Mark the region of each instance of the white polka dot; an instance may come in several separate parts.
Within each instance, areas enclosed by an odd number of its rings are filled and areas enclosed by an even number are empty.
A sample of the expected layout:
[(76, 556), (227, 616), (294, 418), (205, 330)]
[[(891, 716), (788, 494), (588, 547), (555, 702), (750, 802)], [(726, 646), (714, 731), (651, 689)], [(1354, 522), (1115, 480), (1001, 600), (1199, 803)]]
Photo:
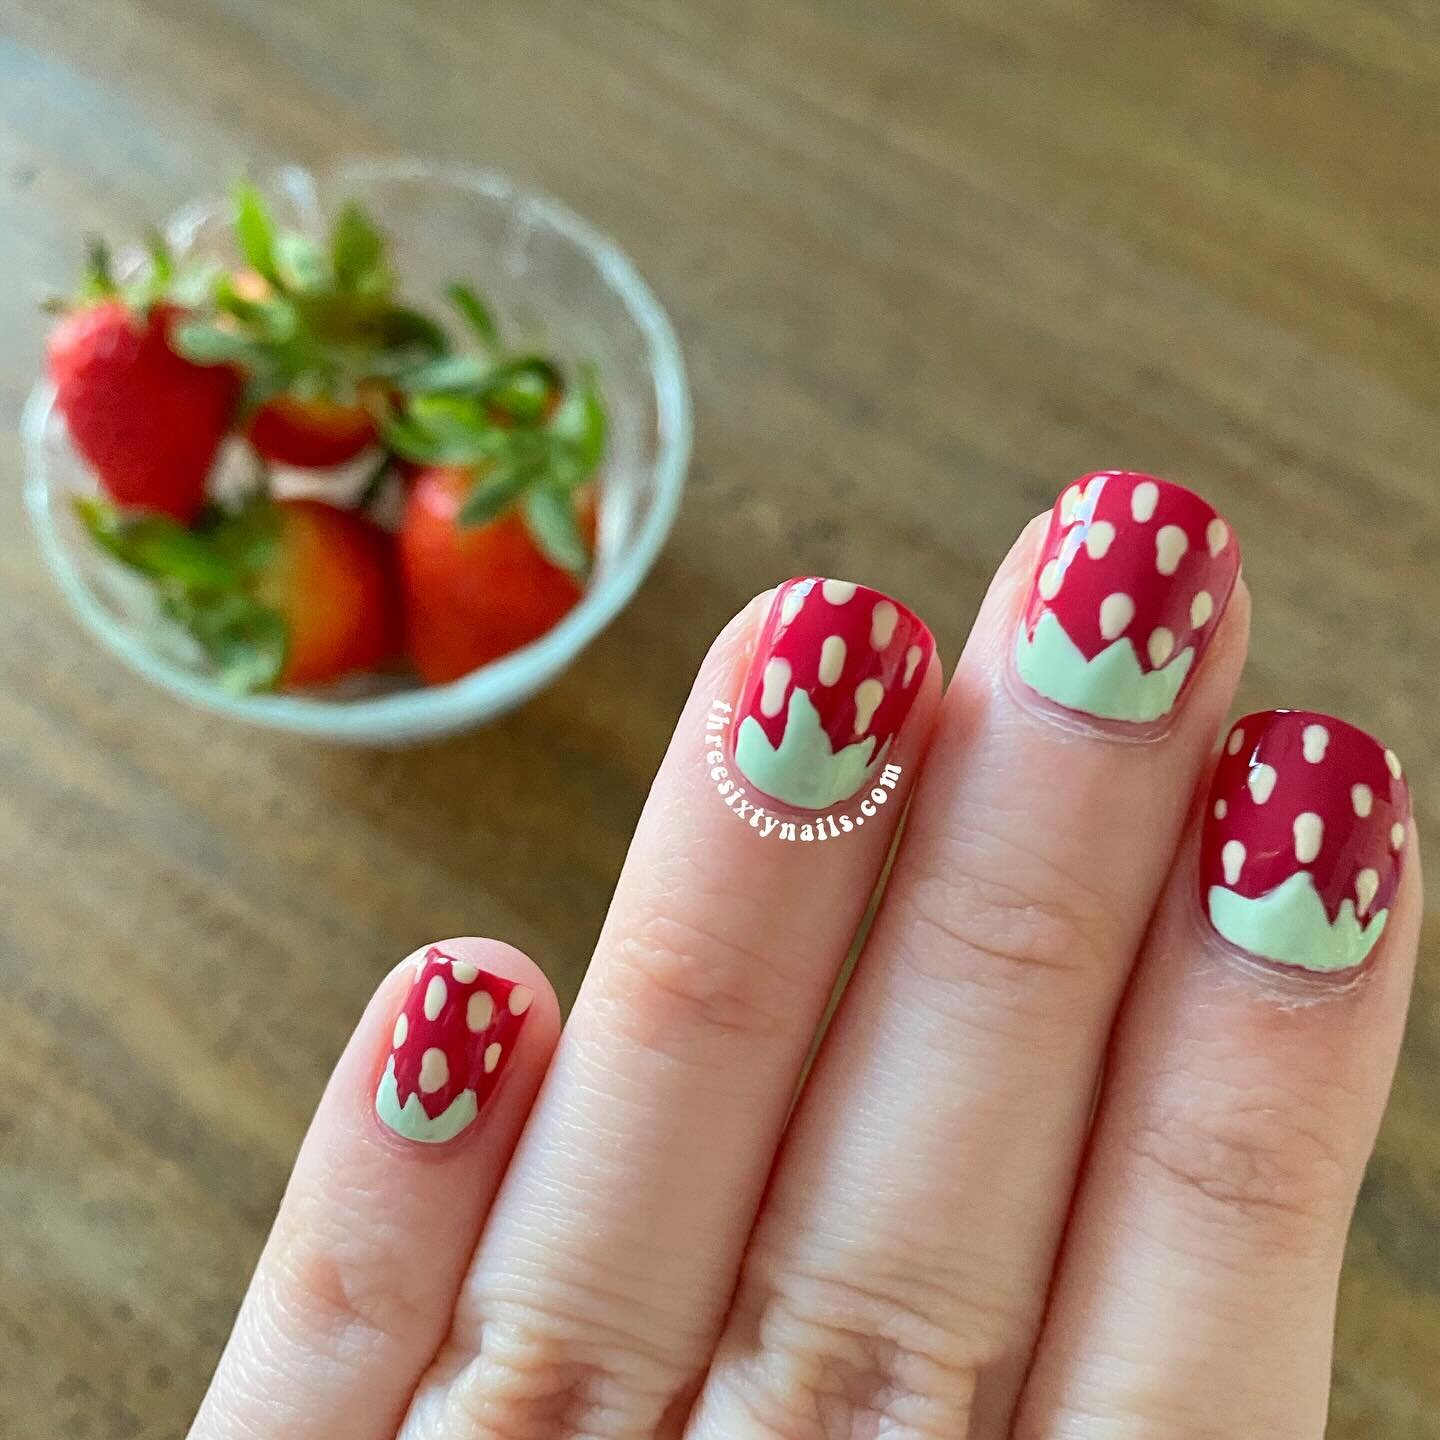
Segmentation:
[(843, 605), (853, 598), (858, 588), (855, 583), (828, 579), (822, 583), (822, 593), (825, 600), (834, 605)]
[(533, 1000), (533, 992), (526, 986), (515, 986), (510, 993), (508, 1001), (508, 1008), (511, 1014), (518, 1017), (527, 1011)]
[(856, 712), (855, 727), (855, 735), (863, 735), (870, 725), (876, 710), (884, 697), (884, 686), (878, 679), (871, 678), (861, 682), (856, 688), (855, 695)]
[(1379, 879), (1378, 873), (1375, 869), (1367, 867), (1360, 870), (1356, 877), (1355, 885), (1358, 904), (1357, 915), (1362, 916), (1368, 911), (1378, 889)]
[(781, 602), (780, 619), (782, 626), (792, 623), (803, 607), (810, 591), (802, 584), (796, 584), (786, 592)]
[(467, 1028), (473, 1033), (478, 1033), (488, 1028), (493, 1021), (494, 1011), (494, 1003), (489, 993), (483, 990), (477, 990), (470, 997), (467, 1005), (466, 1016)]
[(1050, 559), (1041, 569), (1038, 582), (1038, 589), (1042, 599), (1051, 600), (1058, 594), (1064, 574), (1057, 559)]
[(1211, 520), (1207, 526), (1206, 535), (1207, 547), (1211, 556), (1216, 557), (1224, 549), (1229, 537), (1229, 531), (1224, 521), (1216, 517)]
[(458, 984), (468, 984), (474, 981), (478, 976), (478, 967), (460, 960), (453, 960), (451, 967), (453, 977)]
[(1143, 481), (1136, 485), (1131, 497), (1131, 513), (1135, 521), (1142, 523), (1148, 522), (1153, 516), (1158, 503), (1159, 493), (1158, 487), (1153, 481)]
[(433, 976), (426, 987), (423, 1003), (423, 1011), (426, 1018), (433, 1021), (438, 1017), (445, 1004), (448, 992), (445, 980), (438, 974)]
[(1406, 828), (1403, 822), (1396, 821), (1391, 827), (1390, 838), (1392, 848), (1397, 851), (1402, 848), (1406, 837)]
[(1323, 822), (1320, 816), (1314, 812), (1304, 812), (1295, 819), (1293, 827), (1296, 859), (1302, 863), (1309, 863), (1315, 860), (1320, 852), (1324, 830)]
[(779, 714), (784, 707), (791, 676), (791, 665), (786, 659), (776, 657), (770, 660), (765, 667), (762, 678), (762, 689), (760, 705), (761, 713), (768, 718)]
[(1238, 754), (1244, 742), (1244, 733), (1242, 728), (1237, 727), (1230, 735), (1227, 745), (1227, 751), (1232, 756)]
[(1278, 777), (1275, 768), (1265, 763), (1252, 766), (1247, 776), (1247, 786), (1256, 804), (1265, 804), (1273, 793)]
[(1085, 547), (1090, 557), (1097, 560), (1104, 558), (1116, 538), (1116, 530), (1113, 524), (1105, 521), (1095, 521), (1088, 527), (1085, 540)]
[(502, 1045), (497, 1042), (489, 1045), (484, 1052), (484, 1068), (486, 1075), (494, 1072), (498, 1065), (502, 1054)]
[(1156, 567), (1160, 574), (1168, 576), (1174, 575), (1189, 545), (1188, 537), (1183, 529), (1175, 525), (1167, 525), (1160, 528), (1156, 535)]
[(840, 635), (829, 635), (822, 644), (818, 673), (819, 684), (830, 687), (838, 681), (842, 672), (846, 655), (846, 643)]
[(1062, 495), (1060, 501), (1060, 516), (1062, 524), (1069, 525), (1073, 521), (1075, 510), (1079, 502), (1081, 493), (1078, 485), (1071, 485)]
[(870, 639), (872, 647), (877, 650), (883, 650), (891, 642), (898, 620), (898, 611), (895, 605), (888, 601), (881, 601), (876, 604), (872, 612)]
[(407, 1015), (402, 1013), (396, 1019), (392, 1035), (392, 1047), (397, 1050), (402, 1047), (408, 1034), (409, 1024)]
[(1323, 761), (1330, 739), (1329, 731), (1325, 726), (1318, 724), (1311, 724), (1304, 727), (1302, 734), (1302, 752), (1305, 760), (1313, 764), (1317, 764)]
[(1201, 590), (1193, 597), (1190, 608), (1190, 617), (1192, 626), (1198, 629), (1207, 623), (1213, 614), (1214, 610), (1213, 598), (1207, 590)]
[(1158, 627), (1150, 634), (1147, 644), (1147, 650), (1152, 666), (1159, 668), (1170, 658), (1174, 648), (1174, 635), (1168, 628)]
[(1238, 882), (1246, 857), (1246, 848), (1241, 841), (1232, 839), (1223, 846), (1221, 854), (1223, 871), (1227, 884), (1233, 886)]
[(902, 686), (907, 686), (912, 682), (923, 653), (920, 645), (911, 645), (906, 653)]
[(422, 1057), (419, 1078), (419, 1087), (423, 1093), (430, 1094), (442, 1088), (449, 1079), (448, 1061), (443, 1050), (432, 1047), (425, 1050)]
[(1214, 817), (1218, 820), (1223, 820), (1228, 813), (1228, 804), (1226, 800), (1222, 798), (1216, 801), (1213, 810)]
[(1394, 778), (1399, 779), (1402, 773), (1402, 768), (1398, 757), (1393, 750), (1385, 749), (1385, 760), (1390, 772)]
[(1359, 783), (1351, 787), (1351, 794), (1352, 806), (1357, 817), (1365, 818), (1370, 815), (1373, 804), (1373, 792), (1370, 786)]
[(1114, 640), (1124, 632), (1134, 618), (1135, 610), (1134, 602), (1128, 594), (1117, 592), (1105, 597), (1100, 606), (1099, 615), (1099, 624), (1102, 637), (1108, 640)]

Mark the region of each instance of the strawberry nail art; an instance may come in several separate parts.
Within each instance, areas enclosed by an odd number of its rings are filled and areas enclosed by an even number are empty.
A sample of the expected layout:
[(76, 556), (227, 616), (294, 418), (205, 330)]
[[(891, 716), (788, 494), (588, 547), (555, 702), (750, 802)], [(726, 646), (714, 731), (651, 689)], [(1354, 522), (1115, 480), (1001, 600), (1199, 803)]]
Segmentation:
[(1338, 719), (1312, 712), (1276, 710), (1246, 716), (1230, 730), (1213, 782), (1203, 832), (1200, 866), (1201, 897), (1212, 925), (1225, 940), (1261, 958), (1322, 973), (1347, 970), (1363, 964), (1382, 934), (1397, 890), (1408, 836), (1410, 797), (1397, 756), (1363, 731)]
[(853, 796), (878, 772), (919, 690), (935, 645), (929, 629), (912, 612), (880, 592), (854, 583), (813, 577), (792, 578), (777, 590), (737, 704), (733, 754), (737, 767), (754, 788), (773, 800), (801, 809), (823, 809)]
[(1239, 572), (1239, 549), (1226, 522), (1201, 498), (1180, 486), (1140, 473), (1113, 471), (1087, 475), (1066, 488), (1053, 511), (1017, 641), (1016, 659), (1019, 675), (1032, 690), (1063, 707), (1100, 718), (1138, 723), (1154, 722), (1171, 713), (1216, 630)]
[(433, 946), (415, 968), (415, 977), (393, 1029), (390, 1053), (374, 1099), (378, 1116), (392, 1131), (410, 1140), (439, 1144), (460, 1135), (474, 1120), (499, 1081), (534, 996), (529, 988), (490, 974)]

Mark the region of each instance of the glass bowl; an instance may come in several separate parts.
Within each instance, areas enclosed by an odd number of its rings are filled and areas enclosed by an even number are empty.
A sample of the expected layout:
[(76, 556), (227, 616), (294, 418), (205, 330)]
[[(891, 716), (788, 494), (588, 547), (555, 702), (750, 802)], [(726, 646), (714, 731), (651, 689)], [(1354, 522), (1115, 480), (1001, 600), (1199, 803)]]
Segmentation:
[[(684, 482), (691, 446), (691, 408), (683, 361), (672, 325), (652, 292), (620, 247), (562, 204), (494, 172), (415, 161), (347, 162), (318, 173), (288, 166), (259, 183), (281, 223), (319, 233), (347, 199), (365, 205), (391, 240), (404, 295), (433, 304), (450, 278), (474, 283), (495, 311), (509, 345), (542, 349), (565, 363), (593, 362), (610, 418), (607, 456), (602, 469), (596, 563), (590, 586), (577, 606), (540, 639), (449, 684), (427, 687), (384, 676), (317, 691), (239, 696), (222, 689), (207, 673), (185, 636), (161, 617), (148, 587), (96, 548), (74, 515), (71, 497), (95, 492), (94, 478), (70, 445), (49, 384), (37, 384), (25, 409), (26, 500), (45, 559), (83, 623), (130, 667), (191, 704), (267, 727), (339, 742), (392, 745), (452, 733), (488, 722), (520, 704), (556, 677), (628, 602), (652, 565), (673, 523)], [(233, 259), (227, 199), (210, 197), (182, 208), (163, 229), (177, 252)]]

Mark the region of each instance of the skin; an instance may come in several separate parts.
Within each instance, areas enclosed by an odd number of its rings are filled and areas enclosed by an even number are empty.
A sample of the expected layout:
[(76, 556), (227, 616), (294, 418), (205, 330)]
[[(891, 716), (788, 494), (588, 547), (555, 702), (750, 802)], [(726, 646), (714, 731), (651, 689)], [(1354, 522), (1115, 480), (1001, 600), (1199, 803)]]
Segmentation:
[(531, 962), (490, 940), (439, 943), (535, 990), (534, 1008), (495, 1096), (463, 1135), (439, 1148), (398, 1141), (374, 1120), (372, 1099), (410, 970), (394, 974), (368, 1009), (327, 1090), (192, 1440), (762, 1440), (1193, 1440), (1227, 1434), (1322, 1440), (1338, 1269), (1352, 1206), (1390, 1082), (1408, 997), (1421, 902), (1416, 838), (1385, 935), (1358, 978), (1283, 972), (1240, 957), (1205, 926), (1194, 888), (1202, 791), (1243, 660), (1250, 602), (1242, 583), (1163, 733), (1141, 741), (1034, 701), (1012, 673), (1015, 628), (1042, 529), (1036, 522), (1001, 568), (944, 698), (937, 659), (891, 750), (912, 806), (879, 912), (792, 1113), (792, 1100), (901, 810), (823, 848), (766, 841), (717, 797), (706, 761), (705, 719), (717, 697), (733, 696), (769, 597), (759, 597), (726, 628), (706, 658), (642, 817), (580, 998), (561, 1038), (553, 995)]

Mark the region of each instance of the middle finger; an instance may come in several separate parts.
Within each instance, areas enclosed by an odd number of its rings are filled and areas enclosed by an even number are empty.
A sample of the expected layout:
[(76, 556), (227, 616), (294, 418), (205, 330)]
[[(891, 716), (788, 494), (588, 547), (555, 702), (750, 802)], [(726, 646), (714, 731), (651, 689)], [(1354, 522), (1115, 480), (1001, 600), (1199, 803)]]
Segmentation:
[(994, 1438), (1004, 1434), (1036, 1328), (1114, 1011), (1165, 876), (1198, 774), (1230, 700), (1243, 657), (1248, 608), (1243, 589), (1225, 613), (1240, 565), (1234, 538), (1209, 506), (1185, 489), (1142, 476), (1110, 473), (1067, 488), (1042, 539), (1038, 524), (1027, 531), (991, 589), (943, 704), (926, 769), (882, 908), (792, 1125), (748, 1255), (734, 1309), (689, 1435), (703, 1440), (779, 1435), (798, 1440), (857, 1435)]

